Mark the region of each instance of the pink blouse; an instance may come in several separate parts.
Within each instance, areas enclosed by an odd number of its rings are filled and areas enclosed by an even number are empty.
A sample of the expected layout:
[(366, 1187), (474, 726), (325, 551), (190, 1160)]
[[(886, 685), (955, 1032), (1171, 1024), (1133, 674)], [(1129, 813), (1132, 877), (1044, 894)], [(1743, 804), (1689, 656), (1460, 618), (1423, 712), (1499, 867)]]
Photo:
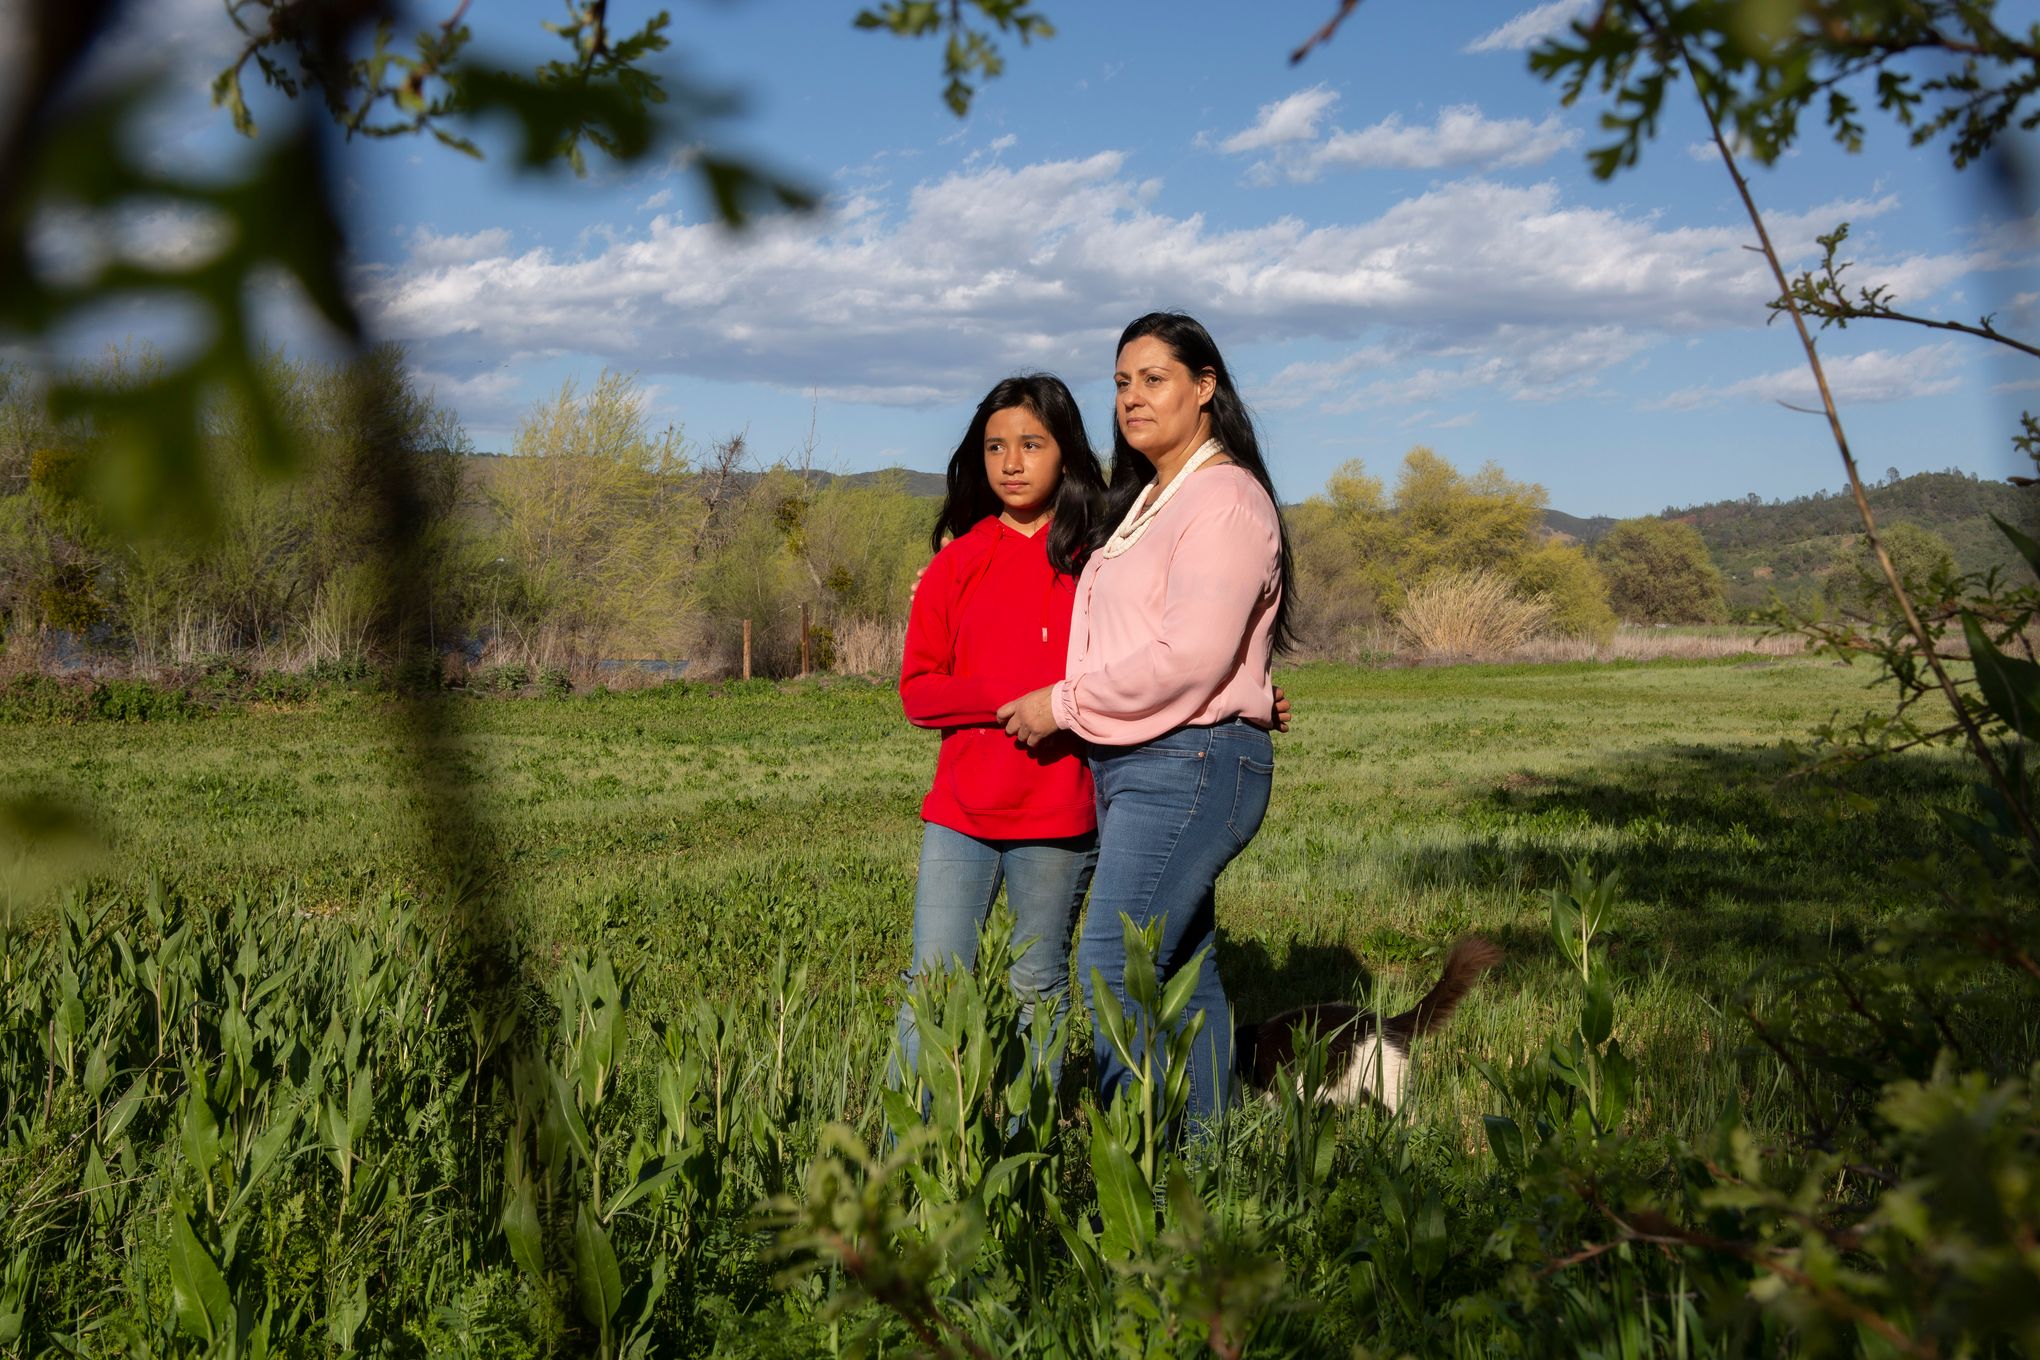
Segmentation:
[(1271, 727), (1274, 704), (1270, 676), (1273, 625), (1280, 598), (1279, 523), (1275, 506), (1251, 474), (1234, 464), (1199, 467), (1147, 525), (1141, 537), (1117, 556), (1091, 553), (1078, 581), (1064, 679), (1052, 688), (1052, 708), (1057, 725), (1102, 745), (1137, 745), (1185, 725), (1207, 725), (1237, 717)]

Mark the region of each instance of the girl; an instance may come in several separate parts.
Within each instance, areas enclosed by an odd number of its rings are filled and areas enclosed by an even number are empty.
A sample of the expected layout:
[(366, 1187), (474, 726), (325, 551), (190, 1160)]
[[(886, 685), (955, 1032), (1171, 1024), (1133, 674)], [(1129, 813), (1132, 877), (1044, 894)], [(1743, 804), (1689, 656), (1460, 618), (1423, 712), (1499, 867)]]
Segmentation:
[[(917, 587), (910, 614), (899, 692), (909, 721), (943, 731), (934, 781), (921, 807), (925, 825), (916, 892), (910, 978), (945, 966), (972, 966), (979, 932), (1003, 879), (1015, 918), (1016, 959), (1009, 980), (1023, 1002), (1023, 1022), (1044, 1002), (1060, 1020), (1066, 1009), (1070, 926), (1097, 863), (1092, 779), (1073, 739), (1021, 745), (1006, 735), (994, 714), (1006, 700), (1061, 678), (1067, 651), (1075, 580), (1105, 484), (1076, 404), (1059, 378), (1037, 374), (1005, 379), (983, 398), (947, 469), (947, 493), (932, 536), (938, 552)], [(915, 1070), (919, 1039), (910, 1003), (898, 1015), (899, 1053), (896, 1081)], [(1060, 1045), (1050, 1075), (1060, 1075)]]
[[(1065, 730), (1086, 740), (1099, 810), (1099, 842), (1092, 901), (1078, 952), (1078, 976), (1088, 985), (1094, 970), (1125, 1005), (1122, 913), (1140, 925), (1162, 921), (1162, 969), (1171, 974), (1207, 950), (1189, 1012), (1205, 1016), (1190, 1070), (1189, 1119), (1206, 1125), (1222, 1112), (1230, 1093), (1232, 1022), (1215, 955), (1214, 881), (1257, 831), (1268, 806), (1273, 776), (1271, 657), (1287, 640), (1292, 559), (1251, 419), (1208, 332), (1188, 315), (1154, 312), (1128, 325), (1117, 348), (1115, 448), (1111, 489), (1098, 541), (1081, 570), (1064, 676), (998, 708), (1006, 732), (1031, 746), (1060, 747)], [(1111, 1099), (1132, 1075), (1102, 1038), (1095, 1050), (1100, 1096)]]

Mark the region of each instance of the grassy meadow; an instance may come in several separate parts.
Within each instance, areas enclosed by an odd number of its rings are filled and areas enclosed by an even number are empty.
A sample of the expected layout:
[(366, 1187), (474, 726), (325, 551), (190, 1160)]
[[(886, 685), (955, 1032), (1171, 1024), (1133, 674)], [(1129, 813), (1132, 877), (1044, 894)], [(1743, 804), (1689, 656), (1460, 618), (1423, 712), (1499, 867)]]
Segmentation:
[[(1776, 999), (1770, 976), (1810, 959), (1855, 956), (1881, 925), (1916, 909), (1921, 889), (1896, 870), (1938, 845), (1933, 806), (1967, 802), (1967, 770), (1954, 758), (1917, 753), (1854, 773), (1848, 798), (1803, 778), (1788, 746), (1824, 719), (1873, 706), (1865, 672), (1810, 659), (1370, 670), (1312, 665), (1279, 676), (1295, 703), (1294, 731), (1278, 739), (1275, 799), (1260, 836), (1220, 882), (1221, 968), (1242, 1019), (1305, 1000), (1367, 996), (1398, 1009), (1427, 986), (1442, 945), (1478, 931), (1507, 955), (1443, 1036), (1419, 1046), (1416, 1092), (1398, 1143), (1452, 1202), (1452, 1270), (1482, 1273), (1481, 1188), (1496, 1172), (1480, 1123), (1496, 1099), (1474, 1062), (1513, 1063), (1570, 1023), (1577, 996), (1550, 936), (1547, 892), (1577, 859), (1621, 875), (1620, 904), (1600, 944), (1616, 979), (1616, 1033), (1639, 1072), (1629, 1121), (1642, 1142), (1703, 1131), (1735, 1099), (1759, 1136), (1789, 1139), (1795, 1118), (1780, 1063), (1750, 1044), (1741, 1009)], [(302, 704), (251, 704), (176, 723), (8, 723), (0, 728), (0, 788), (37, 790), (90, 811), (98, 836), (83, 878), (89, 908), (128, 918), (159, 882), (196, 909), (236, 902), (316, 934), (370, 926), (389, 904), (425, 893), (416, 800), (466, 788), (489, 848), (490, 895), (533, 996), (559, 990), (561, 971), (598, 949), (632, 982), (619, 1071), (659, 1062), (659, 1032), (701, 1006), (756, 1007), (773, 986), (798, 992), (790, 1058), (812, 1076), (802, 1104), (776, 1105), (803, 1150), (824, 1122), (843, 1119), (877, 1147), (884, 1123), (877, 1094), (907, 949), (922, 796), (936, 740), (905, 725), (889, 686), (841, 681), (732, 683), (550, 699), (464, 699), (424, 795), (405, 777), (385, 702), (371, 693), (332, 692)], [(693, 1290), (695, 1312), (673, 1325), (691, 1352), (818, 1354), (844, 1343), (837, 1316), (775, 1299), (755, 1265)], [(438, 1275), (420, 1289), (523, 1320), (500, 1323), (533, 1355), (595, 1348), (571, 1304), (547, 1314), (504, 1262), (465, 1295)], [(759, 1247), (743, 1230), (751, 1202), (791, 1182), (763, 1171), (725, 1186), (724, 1237), (690, 1239), (688, 1250), (756, 1261)], [(1341, 1174), (1366, 1179), (1388, 1122), (1362, 1111), (1335, 1121)], [(1063, 1137), (1083, 1140), (1088, 1041), (1079, 1036), (1061, 1096)], [(1325, 1345), (1323, 1328), (1387, 1314), (1333, 1312), (1264, 1332), (1300, 1354)], [(4, 903), (12, 931), (49, 936), (52, 907), (17, 896)], [(20, 1163), (0, 1180), (21, 1228)], [(140, 1267), (122, 1290), (163, 1289), (162, 1271)], [(2032, 1024), (2003, 1036), (2007, 1046), (2040, 1051)], [(1479, 1351), (1457, 1331), (1431, 1336), (1444, 1350)], [(771, 982), (780, 954), (805, 978)], [(493, 1191), (479, 1217), (494, 1232)]]
[[(1542, 897), (1573, 857), (1623, 871), (1626, 903), (1608, 944), (1639, 1004), (1626, 1013), (1635, 1044), (1668, 1058), (1652, 1075), (1667, 1118), (1705, 1115), (1728, 1063), (1718, 1009), (1755, 974), (1813, 953), (1855, 950), (1878, 920), (1914, 899), (1892, 866), (1929, 850), (1937, 838), (1927, 802), (1961, 798), (1966, 776), (1958, 761), (1923, 756), (1864, 773), (1875, 809), (1849, 812), (1827, 791), (1790, 778), (1797, 764), (1781, 747), (1829, 716), (1868, 706), (1863, 673), (1819, 660), (1629, 666), (1471, 667), (1391, 670), (1308, 667), (1281, 676), (1298, 710), (1292, 733), (1279, 739), (1276, 797), (1261, 834), (1221, 881), (1222, 970), (1243, 1019), (1380, 985), (1391, 1008), (1423, 989), (1437, 947), (1461, 933), (1480, 932), (1504, 947), (1511, 962), (1462, 1013), (1455, 1036), (1426, 1058), (1428, 1108), (1469, 1120), (1480, 1101), (1458, 1052), (1505, 1055), (1545, 1034), (1562, 1004)], [(906, 955), (923, 794), (936, 738), (905, 725), (890, 687), (849, 681), (816, 685), (754, 682), (547, 701), (469, 701), (451, 759), (498, 851), (500, 912), (538, 959), (597, 944), (642, 973), (639, 1002), (649, 1013), (750, 987), (779, 950), (814, 967), (816, 988), (876, 1019), (890, 1012)], [(237, 708), (195, 723), (16, 725), (0, 753), (0, 786), (39, 787), (92, 810), (103, 836), (93, 879), (134, 892), (158, 876), (197, 898), (273, 890), (288, 910), (338, 918), (422, 881), (413, 800), (380, 702), (346, 694), (299, 708)]]

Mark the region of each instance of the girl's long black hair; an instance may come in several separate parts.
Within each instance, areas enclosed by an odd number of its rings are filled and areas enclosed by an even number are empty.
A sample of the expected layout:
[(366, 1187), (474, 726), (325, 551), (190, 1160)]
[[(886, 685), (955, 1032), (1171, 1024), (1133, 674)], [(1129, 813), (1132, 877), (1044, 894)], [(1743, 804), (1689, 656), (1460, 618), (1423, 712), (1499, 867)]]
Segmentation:
[[(1215, 376), (1215, 388), (1206, 408), (1211, 420), (1211, 432), (1234, 462), (1248, 471), (1266, 492), (1278, 516), (1280, 596), (1271, 640), (1277, 652), (1294, 645), (1290, 614), (1294, 597), (1293, 560), (1288, 534), (1260, 447), (1251, 414), (1239, 395), (1221, 353), (1202, 324), (1184, 313), (1152, 312), (1132, 321), (1123, 331), (1114, 355), (1138, 338), (1158, 338), (1194, 377), (1208, 371)], [(1113, 462), (1104, 513), (1098, 518), (1097, 545), (1118, 525), (1156, 472), (1151, 460), (1128, 444), (1118, 424), (1115, 405)]]
[(946, 537), (961, 537), (986, 516), (999, 514), (1005, 508), (993, 490), (986, 471), (984, 446), (987, 423), (999, 411), (1019, 407), (1032, 411), (1059, 447), (1062, 472), (1050, 508), (1048, 558), (1055, 571), (1075, 576), (1090, 543), (1105, 485), (1102, 470), (1085, 430), (1078, 406), (1065, 384), (1052, 374), (1034, 373), (1010, 377), (1000, 382), (984, 397), (948, 465), (946, 495), (931, 535), (931, 546), (939, 551)]

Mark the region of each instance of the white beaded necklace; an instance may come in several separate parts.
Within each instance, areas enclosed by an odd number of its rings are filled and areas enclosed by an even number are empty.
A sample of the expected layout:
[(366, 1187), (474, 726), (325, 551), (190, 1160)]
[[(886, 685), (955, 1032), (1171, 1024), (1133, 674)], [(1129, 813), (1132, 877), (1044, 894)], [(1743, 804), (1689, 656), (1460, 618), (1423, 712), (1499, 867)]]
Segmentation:
[(1100, 551), (1100, 555), (1106, 558), (1115, 557), (1133, 547), (1162, 508), (1194, 471), (1214, 457), (1223, 455), (1225, 451), (1217, 438), (1208, 438), (1186, 461), (1176, 474), (1152, 499), (1143, 504), (1143, 498), (1137, 498), (1126, 516)]

